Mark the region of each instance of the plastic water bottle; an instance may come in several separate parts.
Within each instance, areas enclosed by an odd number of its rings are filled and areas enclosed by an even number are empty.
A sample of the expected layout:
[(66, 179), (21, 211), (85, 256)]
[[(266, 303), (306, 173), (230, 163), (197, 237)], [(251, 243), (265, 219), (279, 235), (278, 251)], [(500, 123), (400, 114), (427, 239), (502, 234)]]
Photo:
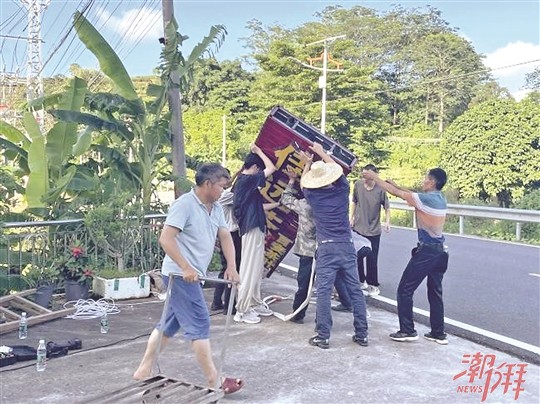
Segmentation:
[(22, 315), (19, 321), (19, 326), (18, 330), (19, 334), (19, 339), (26, 339), (28, 335), (28, 331), (27, 326), (28, 326), (27, 321), (27, 313), (22, 311)]
[(46, 368), (46, 356), (47, 350), (46, 352), (45, 340), (41, 339), (38, 346), (37, 351), (37, 358), (36, 367), (37, 371), (44, 371)]
[(101, 333), (104, 334), (108, 333), (109, 329), (109, 325), (107, 313), (105, 311), (101, 317), (100, 326), (101, 324)]

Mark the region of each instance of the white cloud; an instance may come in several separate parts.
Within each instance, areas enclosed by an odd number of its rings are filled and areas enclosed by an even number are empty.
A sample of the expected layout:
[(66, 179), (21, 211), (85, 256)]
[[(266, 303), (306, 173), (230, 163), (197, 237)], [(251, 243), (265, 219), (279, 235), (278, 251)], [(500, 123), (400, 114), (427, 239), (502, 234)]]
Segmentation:
[[(502, 48), (500, 48), (491, 53), (486, 56), (484, 63), (489, 68), (494, 69), (493, 74), (499, 77), (513, 76), (519, 74), (523, 74), (532, 71), (535, 65), (533, 63), (517, 65), (521, 63), (540, 59), (540, 45), (518, 41), (508, 44)], [(540, 62), (536, 62), (537, 66)]]
[(99, 20), (104, 24), (105, 28), (113, 31), (123, 36), (126, 41), (131, 42), (135, 42), (140, 40), (145, 41), (149, 40), (154, 41), (163, 35), (163, 26), (161, 20), (161, 10), (133, 9), (120, 13), (119, 16), (112, 15), (105, 9), (99, 10), (98, 15)]
[(503, 47), (497, 49), (493, 52), (486, 55), (484, 65), (492, 70), (492, 74), (499, 82), (499, 84), (509, 89), (516, 99), (524, 96), (520, 92), (525, 82), (525, 74), (533, 71), (535, 66), (540, 66), (540, 61), (532, 63), (524, 63), (540, 59), (540, 45), (518, 41), (510, 43)]

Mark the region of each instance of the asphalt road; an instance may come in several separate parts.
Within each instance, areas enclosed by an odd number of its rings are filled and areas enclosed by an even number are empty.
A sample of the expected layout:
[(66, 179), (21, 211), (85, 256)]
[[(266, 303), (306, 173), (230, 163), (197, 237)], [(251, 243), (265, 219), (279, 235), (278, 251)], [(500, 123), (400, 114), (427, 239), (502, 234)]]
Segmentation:
[[(458, 236), (446, 235), (450, 254), (449, 267), (444, 279), (443, 284), (446, 317), (538, 347), (540, 343), (540, 248), (526, 245)], [(410, 251), (416, 242), (416, 230), (393, 227), (389, 233), (383, 233), (379, 256), (379, 277), (381, 296), (395, 300), (397, 287), (403, 270), (408, 262)], [(425, 281), (415, 293), (414, 307), (429, 311)], [(283, 263), (297, 267), (298, 259), (289, 255)]]

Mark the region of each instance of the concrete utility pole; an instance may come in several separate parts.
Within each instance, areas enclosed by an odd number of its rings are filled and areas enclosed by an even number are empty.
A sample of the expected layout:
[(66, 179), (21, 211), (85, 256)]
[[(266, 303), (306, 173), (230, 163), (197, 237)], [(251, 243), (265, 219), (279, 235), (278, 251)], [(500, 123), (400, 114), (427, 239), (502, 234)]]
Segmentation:
[(222, 166), (225, 167), (226, 165), (226, 117), (225, 113), (222, 117)]
[[(308, 58), (309, 65), (294, 58), (292, 58), (293, 60), (307, 68), (314, 70), (322, 71), (322, 76), (319, 77), (319, 86), (322, 90), (322, 99), (321, 122), (321, 132), (325, 134), (326, 118), (326, 108), (327, 86), (327, 72), (341, 72), (345, 71), (341, 67), (342, 63), (332, 60), (328, 52), (328, 45), (339, 39), (343, 39), (347, 36), (341, 34), (340, 36), (330, 37), (307, 44), (306, 46), (310, 46), (322, 43), (323, 45), (323, 52), (321, 56), (316, 58)], [(314, 62), (322, 60), (323, 64), (322, 69), (313, 65)], [(337, 69), (328, 69), (328, 63), (329, 61), (335, 65)]]
[[(183, 126), (181, 108), (181, 96), (179, 86), (179, 77), (177, 71), (173, 71), (169, 79), (175, 84), (168, 89), (168, 100), (169, 108), (171, 113), (170, 130), (172, 142), (172, 155), (173, 175), (180, 178), (186, 178), (186, 172), (185, 146), (183, 132)], [(174, 17), (174, 9), (173, 0), (162, 0), (162, 8), (164, 32), (164, 36), (166, 41), (165, 29), (167, 25)], [(181, 195), (181, 191), (175, 182), (175, 198)]]
[[(41, 74), (42, 67), (41, 52), (41, 30), (42, 12), (50, 5), (50, 0), (21, 0), (21, 3), (25, 6), (28, 11), (28, 59), (27, 82), (27, 100), (30, 101), (43, 96), (43, 82)], [(43, 110), (39, 110), (36, 114), (36, 118), (39, 124), (43, 127), (44, 121), (44, 115)]]

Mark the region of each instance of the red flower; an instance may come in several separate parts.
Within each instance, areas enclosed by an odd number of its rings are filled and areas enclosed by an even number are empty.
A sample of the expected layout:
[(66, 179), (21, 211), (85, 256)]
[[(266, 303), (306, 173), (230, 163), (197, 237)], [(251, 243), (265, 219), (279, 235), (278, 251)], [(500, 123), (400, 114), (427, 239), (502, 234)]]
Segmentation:
[(78, 258), (83, 254), (83, 249), (80, 247), (79, 247), (76, 246), (71, 248), (71, 252), (73, 257)]

